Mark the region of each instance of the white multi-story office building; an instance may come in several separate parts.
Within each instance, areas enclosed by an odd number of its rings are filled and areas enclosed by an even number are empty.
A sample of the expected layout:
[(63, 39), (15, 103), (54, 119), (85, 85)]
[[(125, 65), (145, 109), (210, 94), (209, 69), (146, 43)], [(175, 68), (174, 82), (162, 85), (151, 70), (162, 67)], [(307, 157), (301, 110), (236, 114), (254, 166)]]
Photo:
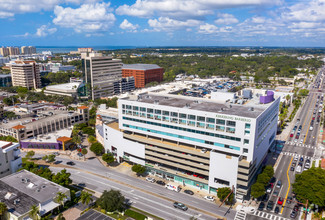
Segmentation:
[(13, 86), (20, 86), (25, 87), (29, 89), (33, 88), (36, 89), (41, 87), (40, 73), (40, 69), (39, 64), (38, 65), (35, 61), (29, 60), (17, 60), (11, 64), (11, 72), (12, 82)]
[(110, 56), (104, 56), (100, 53), (81, 53), (82, 61), (82, 66), (84, 77), (85, 83), (89, 92), (89, 96), (94, 100), (102, 97), (106, 97), (110, 96), (114, 94), (114, 83), (121, 81), (122, 77), (122, 64), (121, 60), (114, 59)]
[(118, 122), (104, 124), (103, 128), (105, 148), (114, 154), (119, 162), (125, 160), (135, 163), (146, 165), (152, 174), (189, 186), (215, 193), (219, 187), (234, 187), (238, 199), (247, 194), (255, 175), (261, 166), (269, 149), (275, 141), (279, 104), (279, 98), (274, 100), (273, 96), (267, 101), (260, 101), (268, 104), (260, 104), (259, 97), (255, 96), (250, 100), (246, 101), (245, 105), (225, 103), (220, 101), (173, 95), (160, 95), (147, 93), (139, 95), (132, 95), (118, 100), (119, 118)]
[(19, 143), (15, 143), (4, 141), (0, 141), (0, 178), (1, 178), (10, 174), (17, 172), (18, 169), (22, 167), (22, 160), (20, 156), (20, 154)]

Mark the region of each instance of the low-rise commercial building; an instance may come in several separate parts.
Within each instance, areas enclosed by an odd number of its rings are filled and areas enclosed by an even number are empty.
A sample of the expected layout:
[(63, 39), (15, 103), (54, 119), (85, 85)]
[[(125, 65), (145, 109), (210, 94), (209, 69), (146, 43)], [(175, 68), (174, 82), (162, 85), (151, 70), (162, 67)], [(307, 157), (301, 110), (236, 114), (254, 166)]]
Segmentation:
[(47, 86), (44, 92), (47, 95), (52, 95), (67, 96), (76, 98), (77, 97), (85, 97), (86, 95), (86, 89), (85, 85), (81, 82), (75, 82), (71, 83), (66, 83), (62, 84), (54, 85)]
[(162, 82), (163, 80), (164, 69), (155, 64), (123, 64), (122, 71), (122, 76), (125, 77), (129, 77), (133, 76), (135, 80), (135, 87), (138, 88), (144, 88), (147, 83), (154, 82)]
[(261, 167), (270, 147), (274, 144), (277, 128), (277, 122), (280, 99), (276, 98), (270, 92), (264, 97), (258, 97), (254, 96), (243, 105), (198, 98), (173, 95), (162, 95), (151, 93), (136, 95), (130, 95), (125, 98), (120, 98), (118, 104), (119, 118), (118, 122), (105, 123), (103, 128), (104, 140), (106, 150), (113, 153), (119, 162), (125, 161), (146, 165), (150, 173), (184, 185), (189, 186), (212, 193), (216, 193), (219, 187), (234, 187), (237, 199), (242, 199), (247, 194), (256, 174)]
[(68, 128), (75, 124), (80, 123), (84, 123), (88, 121), (89, 117), (89, 112), (87, 106), (80, 106), (77, 111), (60, 110), (58, 106), (52, 105), (47, 105), (37, 104), (32, 107), (26, 106), (27, 107), (22, 106), (18, 109), (22, 112), (26, 110), (27, 117), (22, 117), (21, 119), (11, 120), (0, 124), (0, 134), (5, 136), (10, 135), (20, 141), (26, 139), (35, 137), (38, 135), (44, 135), (60, 130)]
[(18, 172), (16, 171), (22, 167), (22, 160), (20, 156), (20, 148), (19, 150), (20, 145), (19, 143), (15, 143), (4, 141), (0, 141), (0, 162), (1, 160), (0, 167), (0, 178), (16, 172)]
[(18, 172), (0, 179), (0, 197), (2, 202), (7, 206), (8, 210), (3, 218), (8, 219), (13, 219), (17, 220), (30, 219), (29, 214), (33, 205), (37, 206), (39, 210), (39, 216), (44, 216), (50, 213), (54, 210), (58, 208), (61, 204), (58, 203), (56, 199), (59, 192), (65, 194), (66, 198), (63, 200), (63, 204), (71, 199), (70, 194), (70, 190), (66, 188), (48, 180), (30, 172), (26, 170), (22, 170)]

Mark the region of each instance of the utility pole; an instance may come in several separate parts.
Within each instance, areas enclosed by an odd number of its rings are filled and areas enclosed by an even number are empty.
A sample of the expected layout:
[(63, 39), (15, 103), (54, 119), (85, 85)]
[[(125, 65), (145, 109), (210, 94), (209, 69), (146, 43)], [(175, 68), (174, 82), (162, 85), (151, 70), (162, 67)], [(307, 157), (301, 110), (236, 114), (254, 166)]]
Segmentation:
[(234, 191), (234, 186), (232, 186), (232, 190), (231, 191), (220, 205), (219, 207), (220, 207), (224, 204), (227, 199)]
[(308, 198), (306, 201), (305, 207), (306, 206), (305, 210), (306, 208), (305, 212), (305, 215), (304, 220), (308, 219), (307, 218), (308, 210)]

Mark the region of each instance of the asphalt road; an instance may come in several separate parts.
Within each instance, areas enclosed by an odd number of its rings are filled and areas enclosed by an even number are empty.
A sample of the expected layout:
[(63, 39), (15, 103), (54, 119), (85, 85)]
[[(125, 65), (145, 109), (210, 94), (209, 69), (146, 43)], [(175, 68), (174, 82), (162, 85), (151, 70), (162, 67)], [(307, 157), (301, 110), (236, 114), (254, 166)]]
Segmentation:
[[(164, 219), (189, 219), (192, 217), (209, 220), (216, 219), (216, 215), (230, 219), (234, 219), (235, 215), (235, 211), (231, 209), (228, 213), (228, 207), (218, 207), (216, 203), (211, 202), (197, 196), (192, 196), (181, 192), (179, 193), (165, 189), (164, 187), (157, 184), (148, 182), (142, 179), (133, 177), (116, 171), (103, 166), (96, 158), (85, 161), (74, 161), (75, 165), (66, 169), (72, 174), (71, 179), (76, 183), (85, 183), (87, 188), (97, 192), (102, 192), (105, 190), (116, 189), (121, 191), (126, 198), (131, 200), (133, 206)], [(179, 209), (174, 209), (173, 204), (175, 201), (183, 203), (189, 207), (188, 211), (183, 211)], [(65, 165), (70, 159), (60, 156), (56, 157), (57, 162)], [(49, 168), (55, 172), (57, 172), (63, 168), (51, 167)], [(33, 157), (40, 157), (43, 155), (36, 155)]]
[[(282, 182), (282, 186), (279, 188), (274, 187), (269, 195), (271, 196), (268, 201), (272, 200), (275, 204), (272, 211), (257, 211), (252, 215), (248, 214), (246, 219), (252, 220), (265, 219), (272, 219), (277, 220), (286, 219), (290, 219), (290, 215), (294, 206), (296, 201), (289, 204), (285, 202), (281, 205), (277, 204), (279, 197), (285, 198), (292, 197), (292, 184), (295, 180), (295, 174), (300, 173), (296, 171), (296, 167), (294, 171), (290, 170), (295, 157), (298, 156), (297, 167), (301, 157), (303, 159), (302, 164), (303, 162), (302, 171), (308, 158), (311, 166), (314, 159), (319, 158), (319, 147), (317, 144), (317, 140), (320, 130), (320, 126), (317, 122), (317, 116), (323, 114), (323, 112), (319, 113), (319, 107), (321, 99), (317, 97), (321, 96), (325, 90), (325, 78), (324, 76), (325, 72), (324, 67), (318, 74), (313, 84), (311, 84), (309, 88), (310, 92), (308, 97), (306, 98), (305, 102), (294, 123), (298, 127), (293, 133), (293, 137), (288, 136), (286, 139), (280, 156), (282, 156), (275, 171), (275, 177)], [(274, 210), (277, 205), (280, 209), (280, 213), (275, 215), (274, 211)], [(274, 195), (274, 191), (278, 191), (278, 196)], [(317, 85), (319, 81), (320, 86), (317, 89)], [(266, 217), (266, 213), (272, 214)], [(300, 131), (299, 130), (300, 124), (302, 127)], [(312, 125), (313, 129), (309, 130)], [(316, 109), (316, 114), (313, 113)], [(298, 132), (300, 133), (297, 139)], [(268, 205), (266, 201), (265, 206)], [(298, 214), (299, 217), (300, 212)]]

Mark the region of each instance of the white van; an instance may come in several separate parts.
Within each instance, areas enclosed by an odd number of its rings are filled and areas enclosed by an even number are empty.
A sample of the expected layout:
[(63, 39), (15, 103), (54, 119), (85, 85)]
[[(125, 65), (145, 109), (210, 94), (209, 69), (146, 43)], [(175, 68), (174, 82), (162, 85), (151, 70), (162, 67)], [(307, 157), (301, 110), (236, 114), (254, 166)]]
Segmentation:
[(309, 130), (312, 131), (313, 129), (312, 125)]
[(179, 184), (172, 182), (170, 182), (165, 185), (166, 189), (172, 190), (178, 192), (182, 189), (180, 188)]

